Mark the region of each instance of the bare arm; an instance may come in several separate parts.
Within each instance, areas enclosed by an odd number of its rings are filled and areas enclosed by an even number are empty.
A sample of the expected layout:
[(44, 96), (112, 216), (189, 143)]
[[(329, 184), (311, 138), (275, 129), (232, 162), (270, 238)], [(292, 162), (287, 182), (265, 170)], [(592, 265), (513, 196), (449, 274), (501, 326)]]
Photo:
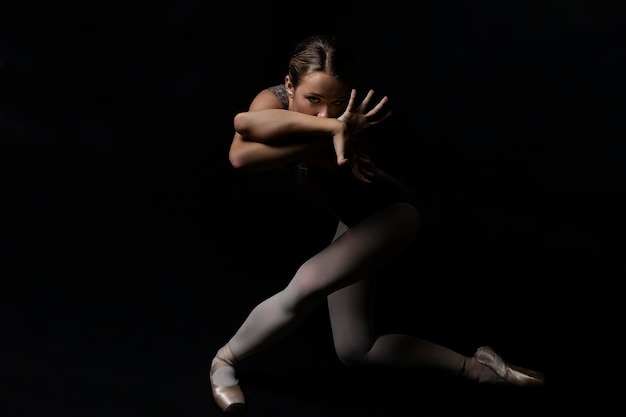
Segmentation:
[(235, 168), (251, 171), (263, 171), (277, 168), (289, 163), (300, 160), (325, 148), (332, 149), (332, 137), (335, 132), (344, 128), (344, 123), (336, 119), (317, 117), (283, 109), (281, 104), (275, 96), (268, 90), (264, 90), (256, 96), (247, 112), (238, 113), (234, 118), (235, 132), (229, 153), (229, 160)]
[(279, 168), (289, 163), (302, 160), (329, 145), (324, 146), (324, 141), (320, 140), (315, 142), (309, 141), (300, 142), (296, 141), (278, 146), (244, 139), (239, 133), (235, 133), (229, 152), (229, 159), (232, 166), (238, 169), (254, 172), (260, 172)]
[(234, 119), (235, 133), (229, 154), (230, 163), (236, 168), (252, 171), (262, 171), (277, 168), (291, 162), (312, 158), (318, 162), (330, 159), (319, 156), (328, 151), (334, 152), (337, 167), (351, 162), (353, 173), (362, 181), (369, 182), (364, 174), (370, 174), (362, 166), (369, 164), (369, 160), (358, 157), (352, 148), (355, 148), (357, 138), (362, 131), (385, 120), (392, 112), (383, 110), (388, 97), (385, 97), (368, 112), (368, 107), (373, 96), (373, 90), (370, 90), (360, 105), (355, 103), (356, 91), (352, 90), (349, 102), (344, 113), (338, 118), (324, 118), (286, 110), (270, 90), (264, 90), (255, 97), (248, 111), (237, 114)]
[(248, 140), (276, 145), (282, 145), (294, 142), (308, 142), (326, 137), (329, 143), (334, 133), (343, 129), (343, 123), (337, 119), (319, 117), (282, 109), (264, 109), (239, 113), (234, 117), (234, 126), (236, 131)]

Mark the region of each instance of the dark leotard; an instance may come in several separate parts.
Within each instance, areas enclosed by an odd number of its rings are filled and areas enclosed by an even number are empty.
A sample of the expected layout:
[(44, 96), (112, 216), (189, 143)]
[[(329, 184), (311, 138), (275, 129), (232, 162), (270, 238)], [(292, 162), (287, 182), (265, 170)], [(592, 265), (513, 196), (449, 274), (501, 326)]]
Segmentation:
[[(350, 227), (367, 216), (389, 204), (402, 201), (408, 202), (417, 207), (415, 195), (412, 190), (396, 179), (374, 166), (375, 175), (370, 184), (363, 183), (354, 176), (349, 166), (345, 166), (337, 169), (327, 169), (302, 163), (295, 163), (285, 167), (281, 170), (297, 182), (307, 197), (311, 198), (331, 210), (337, 218)], [(268, 88), (281, 102), (284, 108), (288, 110), (288, 96), (284, 85), (277, 85)]]

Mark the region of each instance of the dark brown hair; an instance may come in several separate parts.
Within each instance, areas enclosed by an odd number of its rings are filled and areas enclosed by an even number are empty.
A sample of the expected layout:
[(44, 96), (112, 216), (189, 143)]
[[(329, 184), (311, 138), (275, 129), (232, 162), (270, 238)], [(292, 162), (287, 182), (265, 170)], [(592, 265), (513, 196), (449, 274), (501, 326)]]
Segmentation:
[(289, 61), (288, 72), (290, 79), (294, 86), (299, 86), (302, 77), (314, 72), (323, 72), (341, 81), (353, 86), (356, 82), (356, 62), (353, 54), (348, 45), (343, 41), (337, 37), (332, 35), (312, 35), (299, 42), (292, 53), (291, 57)]

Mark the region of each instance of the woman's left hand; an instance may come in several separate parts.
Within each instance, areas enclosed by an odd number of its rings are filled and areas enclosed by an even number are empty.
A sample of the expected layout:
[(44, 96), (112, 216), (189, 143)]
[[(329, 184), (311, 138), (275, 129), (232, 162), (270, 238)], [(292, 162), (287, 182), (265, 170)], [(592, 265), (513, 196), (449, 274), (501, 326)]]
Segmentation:
[(371, 110), (367, 110), (374, 93), (374, 91), (370, 90), (360, 105), (355, 107), (356, 89), (352, 90), (345, 112), (337, 119), (343, 122), (343, 130), (336, 132), (333, 136), (333, 144), (337, 159), (337, 164), (341, 166), (347, 163), (350, 163), (355, 174), (359, 179), (363, 180), (363, 174), (368, 171), (365, 167), (369, 164), (369, 160), (362, 158), (360, 153), (355, 150), (358, 145), (358, 138), (361, 133), (371, 127), (380, 123), (386, 119), (391, 115), (391, 109), (383, 113), (383, 108), (388, 100), (387, 96), (383, 97)]

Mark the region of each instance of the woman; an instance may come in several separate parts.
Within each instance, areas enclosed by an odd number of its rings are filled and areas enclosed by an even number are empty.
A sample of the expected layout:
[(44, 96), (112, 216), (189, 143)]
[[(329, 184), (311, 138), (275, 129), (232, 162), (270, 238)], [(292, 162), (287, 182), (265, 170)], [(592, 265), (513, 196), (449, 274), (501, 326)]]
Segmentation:
[(540, 386), (544, 380), (541, 373), (509, 365), (489, 347), (480, 347), (471, 358), (423, 339), (401, 334), (376, 335), (372, 327), (372, 314), (375, 271), (407, 248), (420, 229), (420, 218), (415, 199), (409, 189), (374, 165), (363, 151), (366, 136), (373, 132), (372, 128), (387, 119), (391, 113), (386, 107), (388, 97), (373, 102), (374, 93), (371, 89), (357, 104), (355, 63), (348, 49), (336, 38), (329, 36), (310, 36), (297, 45), (291, 57), (284, 83), (264, 89), (252, 101), (248, 110), (234, 116), (235, 132), (228, 157), (234, 168), (254, 172), (281, 169), (299, 183), (303, 190), (330, 209), (339, 220), (335, 235), (328, 246), (302, 264), (286, 287), (256, 306), (230, 340), (219, 349), (211, 364), (210, 379), (213, 397), (222, 411), (233, 414), (243, 411), (247, 407), (234, 370), (235, 364), (272, 344), (295, 329), (320, 302), (327, 299), (335, 350), (341, 362), (349, 367), (370, 365), (435, 369), (478, 382), (522, 386)]

